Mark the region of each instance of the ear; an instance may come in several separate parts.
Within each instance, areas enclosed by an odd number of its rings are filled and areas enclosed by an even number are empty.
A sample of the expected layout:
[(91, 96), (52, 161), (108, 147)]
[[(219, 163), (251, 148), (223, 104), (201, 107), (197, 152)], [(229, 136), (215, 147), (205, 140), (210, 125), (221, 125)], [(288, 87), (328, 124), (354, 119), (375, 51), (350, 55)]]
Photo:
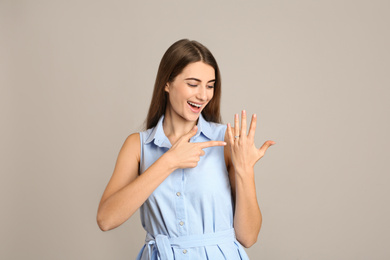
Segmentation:
[(165, 92), (169, 93), (169, 83), (166, 83), (165, 88), (164, 87)]

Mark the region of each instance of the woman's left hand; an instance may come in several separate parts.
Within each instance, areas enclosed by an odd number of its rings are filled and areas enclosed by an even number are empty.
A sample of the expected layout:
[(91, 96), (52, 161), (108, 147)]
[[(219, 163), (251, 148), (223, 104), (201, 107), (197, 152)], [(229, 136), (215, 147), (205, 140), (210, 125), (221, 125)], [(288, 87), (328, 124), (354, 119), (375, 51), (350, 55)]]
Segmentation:
[(255, 132), (256, 128), (256, 124), (257, 118), (255, 113), (252, 117), (248, 135), (247, 132), (247, 126), (246, 111), (243, 109), (241, 117), (241, 129), (239, 126), (239, 118), (238, 114), (235, 114), (234, 123), (234, 127), (233, 131), (230, 124), (227, 125), (228, 137), (227, 142), (230, 148), (231, 155), (231, 159), (236, 173), (246, 172), (248, 170), (253, 169), (253, 168), (257, 161), (263, 157), (266, 151), (271, 145), (275, 144), (275, 142), (270, 140), (266, 141), (258, 150), (256, 147), (254, 141)]

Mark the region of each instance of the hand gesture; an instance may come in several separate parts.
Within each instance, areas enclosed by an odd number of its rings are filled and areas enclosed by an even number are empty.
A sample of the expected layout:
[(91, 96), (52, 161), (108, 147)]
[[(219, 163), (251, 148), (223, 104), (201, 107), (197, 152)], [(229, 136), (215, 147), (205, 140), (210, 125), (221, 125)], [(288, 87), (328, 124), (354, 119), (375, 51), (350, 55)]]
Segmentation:
[(205, 154), (204, 148), (215, 146), (225, 146), (227, 142), (221, 141), (211, 141), (195, 143), (189, 143), (190, 138), (194, 136), (197, 132), (197, 126), (195, 125), (193, 129), (186, 134), (179, 138), (173, 145), (166, 154), (169, 157), (174, 169), (183, 168), (192, 168), (196, 167), (199, 161), (201, 156)]
[(233, 131), (230, 124), (227, 125), (228, 143), (230, 149), (232, 162), (236, 172), (244, 172), (254, 167), (254, 166), (259, 159), (263, 157), (266, 151), (271, 145), (275, 144), (275, 142), (270, 140), (266, 141), (261, 147), (262, 148), (257, 149), (254, 143), (254, 139), (256, 127), (257, 118), (255, 113), (252, 118), (248, 135), (246, 130), (247, 128), (246, 115), (246, 111), (243, 109), (241, 117), (241, 129), (239, 126), (239, 118), (238, 114), (235, 114), (234, 123), (234, 127)]

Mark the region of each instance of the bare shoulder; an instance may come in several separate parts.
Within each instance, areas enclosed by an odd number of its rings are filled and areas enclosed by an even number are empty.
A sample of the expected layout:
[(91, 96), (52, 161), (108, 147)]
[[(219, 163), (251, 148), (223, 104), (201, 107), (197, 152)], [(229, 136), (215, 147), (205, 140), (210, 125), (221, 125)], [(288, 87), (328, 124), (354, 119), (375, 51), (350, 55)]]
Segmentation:
[(113, 175), (113, 178), (119, 178), (124, 184), (134, 179), (138, 176), (139, 165), (140, 161), (140, 145), (141, 147), (140, 137), (139, 133), (133, 133), (127, 137), (123, 144), (118, 156)]
[(133, 133), (131, 134), (126, 138), (125, 143), (127, 145), (140, 145), (140, 134), (138, 133)]
[(130, 158), (137, 159), (138, 163), (139, 162), (140, 154), (140, 148), (141, 144), (140, 139), (140, 134), (138, 133), (133, 133), (128, 136), (124, 142), (124, 143), (119, 154), (124, 153), (126, 157), (130, 159)]
[(138, 176), (140, 157), (140, 145), (141, 145), (139, 133), (135, 133), (128, 136), (124, 142), (118, 156), (113, 173), (109, 182), (103, 194), (100, 204), (102, 203), (113, 194), (128, 184), (132, 181)]

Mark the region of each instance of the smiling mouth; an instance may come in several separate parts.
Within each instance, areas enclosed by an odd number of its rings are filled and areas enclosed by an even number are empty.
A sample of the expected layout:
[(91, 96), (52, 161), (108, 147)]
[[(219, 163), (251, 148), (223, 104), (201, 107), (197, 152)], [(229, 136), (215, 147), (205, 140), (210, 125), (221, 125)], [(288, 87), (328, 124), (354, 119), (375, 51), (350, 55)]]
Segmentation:
[(196, 108), (200, 108), (203, 106), (201, 104), (197, 104), (189, 101), (187, 103), (193, 107)]

